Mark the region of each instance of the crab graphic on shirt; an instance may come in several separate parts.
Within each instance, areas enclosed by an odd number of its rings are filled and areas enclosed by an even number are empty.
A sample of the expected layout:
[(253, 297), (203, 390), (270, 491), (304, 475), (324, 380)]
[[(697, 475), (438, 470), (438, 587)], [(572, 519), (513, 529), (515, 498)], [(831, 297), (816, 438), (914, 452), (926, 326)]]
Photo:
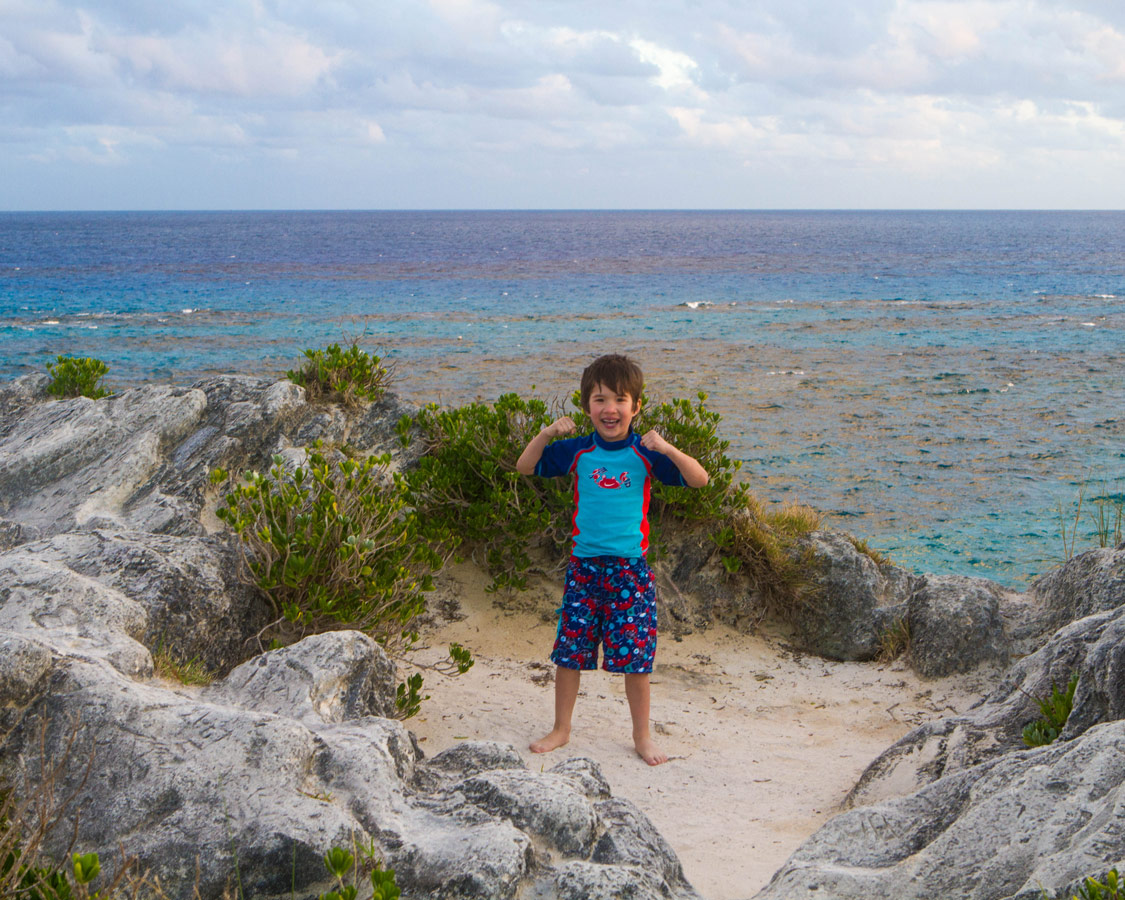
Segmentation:
[(619, 477), (607, 476), (607, 470), (603, 467), (595, 468), (589, 475), (601, 488), (614, 489), (631, 486), (631, 482), (626, 472), (622, 472)]

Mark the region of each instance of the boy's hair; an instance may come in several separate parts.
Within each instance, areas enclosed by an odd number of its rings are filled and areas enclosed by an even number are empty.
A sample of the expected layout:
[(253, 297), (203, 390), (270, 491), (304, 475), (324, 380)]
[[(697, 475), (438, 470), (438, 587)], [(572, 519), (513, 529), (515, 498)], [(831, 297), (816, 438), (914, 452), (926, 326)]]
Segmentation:
[(617, 393), (630, 395), (635, 404), (640, 401), (644, 386), (643, 374), (638, 364), (624, 355), (616, 354), (608, 354), (598, 358), (583, 371), (580, 384), (581, 404), (583, 410), (589, 413), (589, 399), (598, 383)]

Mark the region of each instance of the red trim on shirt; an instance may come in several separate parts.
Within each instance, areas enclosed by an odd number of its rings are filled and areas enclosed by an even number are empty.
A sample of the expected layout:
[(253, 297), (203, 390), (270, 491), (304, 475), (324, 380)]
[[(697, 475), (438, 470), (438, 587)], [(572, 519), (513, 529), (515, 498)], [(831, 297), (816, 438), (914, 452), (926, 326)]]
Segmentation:
[(592, 452), (596, 447), (596, 443), (592, 443), (590, 447), (579, 451), (575, 454), (569, 470), (573, 477), (573, 498), (572, 531), (571, 535), (572, 539), (576, 539), (579, 534), (579, 528), (577, 524), (577, 518), (579, 510), (579, 487), (577, 471), (578, 461), (582, 455)]
[(640, 547), (642, 556), (646, 556), (649, 545), (649, 537), (650, 529), (648, 516), (651, 496), (652, 468), (650, 461), (640, 451), (635, 443), (630, 445), (630, 449), (639, 457), (645, 466), (646, 474), (643, 489), (642, 517), (640, 526), (641, 534), (641, 542)]

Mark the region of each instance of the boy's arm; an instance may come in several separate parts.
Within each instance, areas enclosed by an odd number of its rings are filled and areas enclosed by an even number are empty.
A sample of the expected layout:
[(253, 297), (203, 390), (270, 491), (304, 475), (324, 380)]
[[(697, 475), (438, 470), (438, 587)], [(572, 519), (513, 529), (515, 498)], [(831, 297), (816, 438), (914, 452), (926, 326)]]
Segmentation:
[(649, 430), (641, 439), (642, 445), (648, 449), (661, 453), (669, 458), (680, 472), (687, 486), (697, 488), (705, 486), (709, 481), (709, 475), (702, 465), (693, 457), (679, 450), (662, 437), (656, 430)]
[(540, 460), (547, 445), (557, 437), (572, 433), (577, 430), (575, 424), (569, 416), (562, 416), (541, 430), (528, 444), (517, 461), (516, 466), (517, 471), (525, 475), (530, 475), (534, 474), (536, 466)]

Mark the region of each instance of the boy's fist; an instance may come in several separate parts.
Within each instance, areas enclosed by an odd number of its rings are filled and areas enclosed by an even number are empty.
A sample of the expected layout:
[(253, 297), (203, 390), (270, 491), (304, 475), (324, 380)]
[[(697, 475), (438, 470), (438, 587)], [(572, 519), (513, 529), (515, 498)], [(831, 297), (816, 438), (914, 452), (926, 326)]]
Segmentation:
[(654, 429), (647, 432), (642, 436), (641, 443), (646, 448), (667, 455), (669, 450), (672, 449), (671, 445), (665, 440), (659, 432)]
[(577, 430), (575, 423), (569, 416), (562, 416), (554, 421), (552, 424), (543, 429), (543, 433), (550, 438), (554, 438), (573, 433)]

